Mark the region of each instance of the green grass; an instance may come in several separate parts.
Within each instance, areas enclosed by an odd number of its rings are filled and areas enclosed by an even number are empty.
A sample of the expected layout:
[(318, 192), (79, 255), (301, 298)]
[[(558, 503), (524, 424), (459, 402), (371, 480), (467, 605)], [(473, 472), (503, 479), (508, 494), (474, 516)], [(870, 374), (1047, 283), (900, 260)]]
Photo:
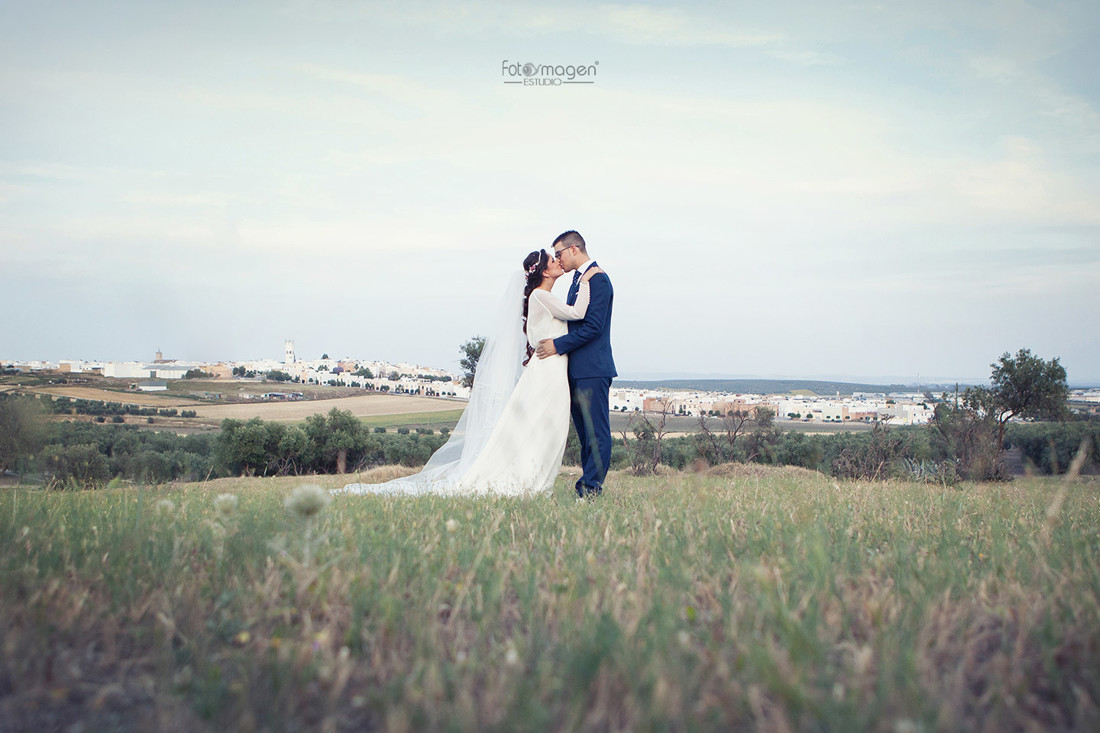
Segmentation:
[[(443, 427), (453, 429), (463, 413), (462, 409), (444, 411), (394, 414), (370, 416), (362, 416), (356, 417), (369, 431), (376, 427), (383, 427), (391, 430), (402, 427), (415, 428), (419, 427), (430, 428), (436, 431)], [(307, 424), (305, 420), (287, 422), (287, 424), (303, 427)]]
[(453, 428), (463, 413), (463, 408), (445, 411), (397, 414), (370, 416), (362, 416), (358, 418), (363, 425), (369, 428), (378, 427), (428, 427), (432, 428), (445, 427)]
[[(611, 478), (605, 496), (593, 503), (575, 503), (564, 474), (551, 496), (532, 500), (339, 497), (310, 524), (284, 509), (283, 499), (300, 483), (340, 486), (342, 477), (219, 480), (205, 484), (73, 493), (5, 489), (0, 495), (0, 626), (4, 631), (0, 673), (0, 729), (63, 729), (80, 720), (86, 729), (451, 730), (1087, 730), (1100, 725), (1100, 484), (1033, 479), (952, 489), (908, 483), (843, 483), (804, 470), (750, 467), (713, 473)], [(219, 514), (214, 499), (224, 492), (240, 496), (236, 510)]]

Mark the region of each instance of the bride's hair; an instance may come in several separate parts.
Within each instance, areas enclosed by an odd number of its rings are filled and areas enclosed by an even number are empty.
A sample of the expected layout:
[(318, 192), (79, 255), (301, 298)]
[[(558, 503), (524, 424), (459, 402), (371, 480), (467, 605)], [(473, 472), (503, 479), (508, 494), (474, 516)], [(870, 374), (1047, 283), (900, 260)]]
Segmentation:
[[(523, 262), (523, 266), (526, 277), (526, 284), (524, 290), (523, 313), (523, 333), (527, 335), (527, 323), (529, 300), (530, 294), (541, 285), (545, 271), (549, 263), (549, 255), (544, 249), (530, 253)], [(534, 352), (532, 347), (528, 341), (527, 348), (527, 355), (523, 362), (524, 367), (528, 364)]]

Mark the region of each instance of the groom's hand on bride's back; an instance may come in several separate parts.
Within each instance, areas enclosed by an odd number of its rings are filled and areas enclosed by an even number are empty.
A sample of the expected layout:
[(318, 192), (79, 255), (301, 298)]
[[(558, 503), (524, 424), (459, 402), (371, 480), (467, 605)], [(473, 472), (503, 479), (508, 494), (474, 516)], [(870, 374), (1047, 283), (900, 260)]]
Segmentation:
[(583, 275), (581, 279), (582, 282), (588, 282), (595, 274), (604, 272), (601, 268), (597, 267), (590, 267)]
[(539, 343), (536, 349), (536, 354), (538, 358), (543, 359), (557, 354), (556, 348), (552, 339), (542, 339)]

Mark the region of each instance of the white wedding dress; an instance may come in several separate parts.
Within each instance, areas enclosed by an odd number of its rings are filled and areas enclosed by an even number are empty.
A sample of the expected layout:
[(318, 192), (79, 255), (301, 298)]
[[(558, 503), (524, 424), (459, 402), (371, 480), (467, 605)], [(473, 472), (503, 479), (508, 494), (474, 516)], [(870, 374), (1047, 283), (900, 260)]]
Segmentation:
[[(418, 495), (429, 494), (530, 496), (549, 492), (560, 470), (569, 428), (570, 406), (566, 354), (540, 359), (535, 355), (519, 372), (518, 383), (508, 374), (513, 367), (514, 346), (500, 347), (514, 339), (515, 322), (509, 322), (498, 339), (486, 341), (469, 404), (450, 440), (435, 453), (420, 473), (380, 484), (351, 484), (332, 492), (336, 494)], [(567, 334), (567, 321), (584, 319), (590, 296), (588, 282), (582, 282), (575, 305), (570, 307), (546, 290), (534, 290), (529, 297), (526, 340), (534, 347), (541, 340)], [(515, 386), (509, 390), (500, 387), (510, 382)]]

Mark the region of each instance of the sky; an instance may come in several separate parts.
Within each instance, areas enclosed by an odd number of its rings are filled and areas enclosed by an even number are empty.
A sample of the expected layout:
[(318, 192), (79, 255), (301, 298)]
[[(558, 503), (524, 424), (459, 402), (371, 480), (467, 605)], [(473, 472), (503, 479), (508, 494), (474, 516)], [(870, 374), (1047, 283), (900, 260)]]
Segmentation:
[[(135, 2), (0, 2), (0, 359), (150, 360), (156, 350), (181, 361), (282, 359), (284, 338), (295, 340), (297, 354), (406, 362), (457, 370), (460, 344), (489, 329), (505, 282), (531, 250), (549, 247), (558, 233), (576, 228), (615, 286), (612, 345), (621, 378), (690, 376), (826, 378), (919, 382), (988, 379), (991, 361), (1022, 348), (1063, 363), (1071, 384), (1100, 384), (1100, 44), (1100, 5), (1094, 2), (691, 2), (673, 3), (377, 2), (350, 0)], [(511, 76), (508, 65), (586, 67), (590, 84), (555, 84), (555, 68)]]

